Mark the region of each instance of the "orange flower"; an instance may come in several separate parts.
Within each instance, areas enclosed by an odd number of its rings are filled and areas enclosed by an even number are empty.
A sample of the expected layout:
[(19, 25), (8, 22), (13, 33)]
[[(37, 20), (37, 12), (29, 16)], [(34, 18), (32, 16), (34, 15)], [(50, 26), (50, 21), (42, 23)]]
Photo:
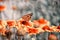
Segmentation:
[(46, 24), (48, 22), (43, 18), (42, 18), (37, 21), (41, 24)]
[(45, 26), (41, 29), (46, 30), (50, 30), (50, 27), (46, 25), (47, 26)]
[(4, 11), (6, 7), (5, 5), (0, 5), (0, 11)]
[(29, 21), (21, 20), (17, 22), (20, 22), (18, 23), (26, 26), (31, 26), (31, 25)]
[(50, 34), (48, 38), (48, 40), (58, 40), (57, 36), (53, 34)]
[(14, 20), (9, 20), (8, 19), (7, 24), (11, 29), (11, 27), (15, 27), (16, 24)]
[(38, 33), (38, 29), (34, 28), (28, 28), (28, 33), (31, 34), (37, 34)]
[(42, 18), (38, 20), (35, 20), (33, 21), (34, 25), (39, 26), (37, 27), (42, 27), (46, 25), (50, 25), (50, 23), (46, 20)]

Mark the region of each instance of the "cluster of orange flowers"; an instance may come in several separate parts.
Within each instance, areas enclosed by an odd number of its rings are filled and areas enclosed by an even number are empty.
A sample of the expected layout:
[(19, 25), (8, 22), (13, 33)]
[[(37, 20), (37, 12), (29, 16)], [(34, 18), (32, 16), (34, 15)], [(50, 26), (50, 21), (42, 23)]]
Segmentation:
[(15, 21), (16, 20), (11, 20), (3, 21), (5, 20), (0, 20), (0, 33), (2, 34), (6, 34), (4, 33), (8, 30), (6, 30), (6, 26), (10, 28), (10, 29), (14, 27), (17, 28), (18, 31), (23, 33), (23, 34), (27, 32), (30, 34), (37, 34), (38, 33), (47, 31), (48, 32), (60, 32), (60, 26), (50, 26), (50, 25), (49, 21), (45, 20), (46, 19), (41, 18), (38, 20), (34, 20), (33, 22), (29, 21), (25, 21), (25, 20), (21, 18), (22, 19)]

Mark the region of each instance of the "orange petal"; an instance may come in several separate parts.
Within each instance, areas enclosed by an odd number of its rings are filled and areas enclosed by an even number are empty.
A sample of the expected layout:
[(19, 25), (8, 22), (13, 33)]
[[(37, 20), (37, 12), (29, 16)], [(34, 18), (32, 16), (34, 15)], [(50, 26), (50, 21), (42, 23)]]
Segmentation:
[(30, 26), (30, 22), (29, 21), (21, 20), (20, 22), (19, 20), (20, 24), (22, 24), (26, 26)]
[(28, 33), (31, 34), (29, 33), (34, 34), (38, 33), (38, 30), (34, 28), (28, 28)]
[(13, 27), (15, 25), (15, 21), (11, 20), (9, 20), (8, 22), (7, 20), (7, 24), (9, 27)]
[(60, 29), (60, 26), (58, 26), (57, 29)]
[(47, 26), (45, 26), (41, 29), (46, 30), (50, 30), (50, 27), (46, 25)]

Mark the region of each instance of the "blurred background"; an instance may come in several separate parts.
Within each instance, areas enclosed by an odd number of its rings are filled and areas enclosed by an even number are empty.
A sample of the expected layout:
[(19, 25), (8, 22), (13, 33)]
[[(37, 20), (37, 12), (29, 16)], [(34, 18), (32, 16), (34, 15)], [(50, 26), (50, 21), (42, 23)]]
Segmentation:
[[(0, 0), (0, 19), (3, 19), (3, 20), (14, 19), (14, 20), (17, 20), (20, 19), (23, 15), (28, 14), (29, 12), (32, 12), (33, 13), (32, 20), (36, 20), (42, 17), (51, 22), (52, 25), (59, 25), (60, 24), (60, 0)], [(1, 6), (5, 6), (5, 8), (2, 8)], [(1, 8), (2, 8), (2, 9)]]
[[(36, 20), (42, 17), (51, 22), (51, 25), (60, 25), (60, 0), (0, 0), (0, 19), (5, 20), (12, 20), (10, 19), (14, 20), (18, 20), (19, 19), (24, 15), (29, 14), (27, 13), (32, 12), (33, 13), (32, 20)], [(37, 34), (38, 35), (32, 37), (36, 38), (37, 36), (37, 40), (48, 40), (48, 34), (50, 33), (45, 32), (47, 33)], [(25, 37), (25, 40), (30, 40), (28, 39), (33, 40), (35, 39), (31, 39), (28, 35), (23, 36)], [(60, 33), (53, 33), (58, 35), (57, 36), (59, 39), (60, 40)], [(11, 37), (13, 38), (14, 37), (14, 40), (16, 40), (15, 37), (15, 36)], [(1, 40), (4, 38), (1, 39), (1, 36), (0, 39)], [(22, 40), (23, 40), (23, 39), (22, 38)], [(12, 40), (13, 40), (13, 39), (12, 39)]]

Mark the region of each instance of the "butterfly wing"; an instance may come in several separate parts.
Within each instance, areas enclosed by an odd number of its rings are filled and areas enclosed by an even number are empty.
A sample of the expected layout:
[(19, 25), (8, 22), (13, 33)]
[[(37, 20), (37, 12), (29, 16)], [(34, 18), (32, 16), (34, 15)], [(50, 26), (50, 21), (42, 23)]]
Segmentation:
[(33, 14), (31, 13), (28, 14), (23, 16), (22, 15), (22, 19), (26, 20), (24, 21), (29, 21), (31, 18)]

